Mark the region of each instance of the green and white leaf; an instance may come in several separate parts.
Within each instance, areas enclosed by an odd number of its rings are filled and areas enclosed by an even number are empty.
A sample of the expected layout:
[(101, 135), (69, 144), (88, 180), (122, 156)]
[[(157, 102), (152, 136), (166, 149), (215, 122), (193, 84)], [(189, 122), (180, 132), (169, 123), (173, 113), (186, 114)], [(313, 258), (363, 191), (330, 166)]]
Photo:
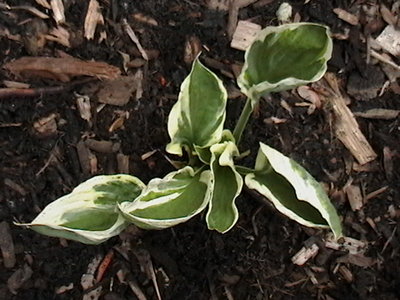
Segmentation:
[(225, 120), (225, 110), (227, 99), (227, 92), (223, 85), (222, 81), (211, 71), (201, 64), (198, 58), (193, 63), (191, 72), (181, 85), (181, 89), (178, 100), (173, 107), (169, 115), (168, 126), (168, 130), (171, 140), (166, 148), (167, 152), (181, 156), (183, 148), (190, 151), (194, 151), (194, 147), (206, 148), (220, 141), (223, 129), (223, 124)]
[(235, 169), (233, 158), (239, 155), (239, 152), (234, 142), (228, 141), (223, 143), (212, 145), (211, 150), (212, 155), (210, 164), (211, 174), (207, 192), (207, 197), (209, 199), (209, 208), (206, 216), (206, 220), (209, 230), (216, 230), (222, 233), (229, 231), (236, 223), (239, 217), (238, 210), (235, 204), (235, 200), (242, 190), (243, 180), (239, 173)]
[(60, 198), (46, 206), (42, 212), (29, 224), (16, 224), (19, 225), (25, 225), (42, 234), (50, 236), (64, 238), (81, 242), (87, 244), (98, 244), (120, 233), (128, 224), (124, 218), (120, 215), (116, 204), (125, 201), (133, 201), (141, 192), (145, 186), (138, 178), (128, 175), (103, 175), (94, 177), (76, 187), (71, 193)]
[(331, 58), (332, 48), (332, 43), (329, 30), (326, 26), (312, 23), (293, 23), (274, 27), (267, 27), (261, 31), (255, 40), (245, 53), (245, 63), (241, 73), (238, 79), (238, 83), (243, 93), (253, 100), (253, 106), (257, 103), (258, 99), (265, 94), (285, 90), (319, 80), (323, 76), (327, 69), (327, 61)]
[[(201, 147), (195, 146), (194, 149), (196, 154), (203, 163), (209, 165), (211, 160), (212, 153), (211, 152), (210, 146), (206, 147)], [(221, 135), (220, 143), (226, 142), (229, 141), (235, 143), (235, 139), (231, 131), (227, 129), (224, 129)]]
[(245, 182), (248, 187), (255, 190), (270, 200), (278, 210), (285, 215), (303, 225), (311, 227), (330, 227), (336, 238), (340, 238), (342, 235), (341, 223), (336, 211), (329, 198), (320, 184), (301, 166), (296, 162), (280, 153), (276, 150), (260, 142), (260, 147), (257, 158), (254, 173), (246, 175)]
[(206, 206), (208, 202), (205, 196), (210, 175), (209, 171), (200, 171), (195, 172), (191, 167), (187, 167), (171, 173), (162, 179), (157, 178), (150, 181), (148, 185), (137, 199), (131, 203), (125, 202), (120, 204), (119, 207), (125, 218), (139, 227), (146, 229), (162, 229), (174, 226), (188, 220), (203, 210)]

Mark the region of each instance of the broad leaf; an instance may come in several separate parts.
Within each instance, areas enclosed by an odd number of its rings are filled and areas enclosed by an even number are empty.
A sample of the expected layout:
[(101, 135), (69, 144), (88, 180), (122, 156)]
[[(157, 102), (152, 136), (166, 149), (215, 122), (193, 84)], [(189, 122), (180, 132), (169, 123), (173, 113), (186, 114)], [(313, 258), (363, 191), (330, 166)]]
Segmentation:
[(325, 74), (327, 67), (327, 61), (330, 59), (332, 51), (332, 41), (330, 37), (328, 28), (321, 25), (310, 23), (293, 23), (274, 27), (267, 27), (261, 31), (256, 39), (253, 43), (247, 50), (245, 54), (245, 63), (241, 73), (238, 79), (238, 83), (243, 93), (253, 100), (253, 106), (263, 94), (285, 90), (319, 80)]
[(233, 157), (239, 155), (238, 149), (234, 143), (230, 141), (213, 145), (211, 149), (212, 156), (210, 165), (211, 169), (211, 176), (207, 192), (207, 196), (210, 200), (208, 212), (206, 216), (206, 219), (209, 229), (218, 231), (224, 233), (228, 231), (234, 226), (238, 219), (238, 211), (235, 204), (235, 200), (242, 190), (243, 180), (239, 173), (235, 169)]
[(171, 173), (162, 179), (155, 179), (151, 180), (146, 188), (136, 200), (131, 203), (125, 202), (119, 205), (119, 207), (126, 219), (138, 226), (145, 229), (164, 229), (178, 224), (188, 220), (203, 210), (207, 204), (207, 200), (205, 197), (209, 175), (209, 171), (200, 171), (196, 172), (190, 167), (186, 167), (177, 171)]
[(16, 224), (19, 225), (25, 225), (42, 234), (46, 235), (74, 240), (87, 244), (98, 244), (120, 233), (128, 224), (124, 218), (120, 215), (116, 204), (125, 201), (132, 201), (138, 196), (145, 185), (140, 180), (135, 177), (127, 175), (103, 175), (94, 177), (76, 187), (71, 193), (60, 198), (46, 206), (42, 212), (29, 224)]
[(168, 123), (168, 130), (171, 140), (166, 149), (170, 154), (182, 155), (182, 147), (193, 152), (195, 146), (202, 148), (208, 147), (220, 141), (225, 119), (225, 110), (227, 99), (227, 93), (221, 80), (211, 71), (203, 66), (197, 58), (193, 64), (191, 72), (181, 85), (181, 89), (178, 100), (170, 112)]
[(269, 199), (279, 211), (289, 217), (303, 225), (311, 227), (330, 227), (336, 238), (342, 237), (342, 232), (340, 220), (333, 205), (322, 187), (304, 168), (294, 161), (272, 148), (260, 142), (260, 149), (257, 158), (254, 173), (246, 175), (245, 182), (248, 187), (257, 191)]

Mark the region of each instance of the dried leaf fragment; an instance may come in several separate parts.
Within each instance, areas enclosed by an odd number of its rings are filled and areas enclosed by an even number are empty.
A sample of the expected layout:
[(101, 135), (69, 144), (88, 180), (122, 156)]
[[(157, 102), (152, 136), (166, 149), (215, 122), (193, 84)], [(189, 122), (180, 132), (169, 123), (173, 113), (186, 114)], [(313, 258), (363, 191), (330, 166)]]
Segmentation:
[(123, 76), (119, 78), (114, 80), (108, 80), (103, 82), (103, 85), (97, 94), (99, 102), (118, 106), (122, 106), (128, 103), (134, 91), (136, 91), (138, 87), (139, 81), (135, 80), (135, 76)]
[(84, 35), (86, 39), (90, 40), (94, 38), (95, 31), (98, 24), (104, 25), (104, 20), (102, 15), (101, 12), (99, 4), (97, 0), (91, 0), (89, 4), (88, 9), (85, 20), (84, 27), (85, 34)]
[(103, 79), (116, 79), (120, 74), (120, 70), (116, 67), (103, 62), (89, 61), (84, 61), (76, 58), (70, 57), (54, 58), (56, 57), (22, 57), (14, 61), (8, 63), (3, 66), (12, 73), (24, 77), (40, 77), (63, 81), (64, 82), (70, 81), (72, 77), (85, 76), (97, 77)]

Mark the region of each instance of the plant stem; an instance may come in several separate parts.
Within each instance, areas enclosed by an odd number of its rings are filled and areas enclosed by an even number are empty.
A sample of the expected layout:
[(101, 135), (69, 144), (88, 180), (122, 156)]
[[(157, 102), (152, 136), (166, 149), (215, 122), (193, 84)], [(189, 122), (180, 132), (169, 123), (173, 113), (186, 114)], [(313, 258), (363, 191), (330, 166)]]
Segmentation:
[(239, 143), (242, 135), (246, 125), (252, 112), (251, 99), (252, 98), (247, 98), (247, 100), (241, 114), (237, 123), (234, 129), (233, 133), (237, 146)]

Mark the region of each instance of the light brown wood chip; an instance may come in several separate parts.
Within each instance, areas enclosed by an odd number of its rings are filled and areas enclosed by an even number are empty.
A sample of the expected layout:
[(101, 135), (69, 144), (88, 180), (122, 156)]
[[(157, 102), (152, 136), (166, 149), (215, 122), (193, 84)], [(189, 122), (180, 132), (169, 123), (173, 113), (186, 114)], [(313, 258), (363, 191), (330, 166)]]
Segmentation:
[(26, 77), (37, 77), (48, 78), (58, 80), (65, 82), (70, 81), (71, 78), (79, 76), (86, 76), (97, 77), (103, 79), (113, 79), (118, 78), (120, 74), (120, 70), (116, 67), (103, 62), (89, 61), (85, 61), (71, 57), (53, 58), (55, 57), (22, 57), (5, 65), (3, 67), (15, 75)]
[(85, 38), (89, 40), (93, 39), (96, 29), (97, 25), (99, 24), (103, 25), (104, 24), (104, 20), (102, 15), (101, 12), (99, 4), (96, 0), (91, 0), (89, 4), (88, 9), (85, 20), (84, 26)]

